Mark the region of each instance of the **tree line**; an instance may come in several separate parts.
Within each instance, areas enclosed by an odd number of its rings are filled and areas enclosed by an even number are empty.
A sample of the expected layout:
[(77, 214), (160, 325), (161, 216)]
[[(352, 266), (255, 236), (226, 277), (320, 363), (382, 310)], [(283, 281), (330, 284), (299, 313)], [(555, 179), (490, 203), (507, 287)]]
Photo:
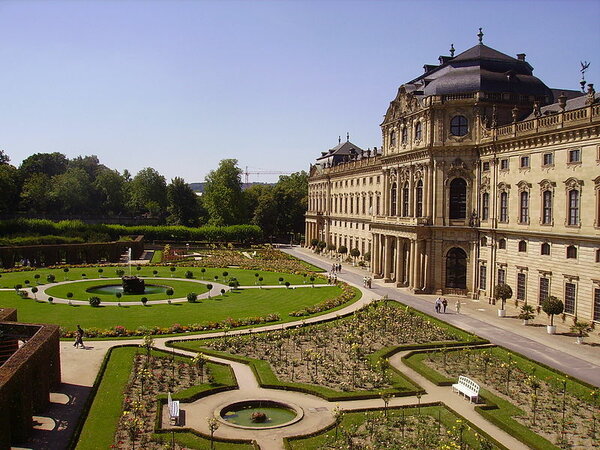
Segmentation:
[(242, 172), (235, 159), (223, 159), (218, 167), (206, 176), (204, 194), (199, 197), (181, 177), (175, 177), (167, 184), (166, 178), (153, 168), (144, 168), (134, 176), (127, 170), (120, 172), (101, 164), (97, 156), (80, 156), (70, 159), (61, 153), (37, 153), (28, 157), (17, 167), (10, 164), (10, 157), (0, 149), (0, 213), (9, 214), (19, 213), (40, 215), (87, 216), (103, 216), (108, 217), (131, 216), (157, 218), (161, 224), (192, 226), (204, 225), (223, 226), (251, 224), (260, 226), (266, 236), (286, 234), (292, 232), (302, 232), (307, 202), (308, 176), (304, 171), (281, 177), (275, 185), (254, 185), (246, 190), (242, 189)]

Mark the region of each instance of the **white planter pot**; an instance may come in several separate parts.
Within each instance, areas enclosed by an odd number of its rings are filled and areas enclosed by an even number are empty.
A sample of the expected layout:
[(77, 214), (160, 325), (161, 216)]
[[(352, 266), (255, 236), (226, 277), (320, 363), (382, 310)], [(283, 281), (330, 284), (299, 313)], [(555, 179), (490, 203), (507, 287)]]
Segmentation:
[(555, 334), (556, 332), (556, 326), (554, 325), (547, 325), (547, 333), (550, 334)]
[(501, 317), (505, 317), (506, 315), (506, 310), (502, 309), (499, 309), (498, 312), (498, 316)]
[(578, 337), (576, 338), (576, 342), (577, 344), (581, 344), (583, 343), (583, 339), (585, 338), (582, 337)]
[(523, 325), (528, 325), (529, 321), (528, 319), (523, 319)]

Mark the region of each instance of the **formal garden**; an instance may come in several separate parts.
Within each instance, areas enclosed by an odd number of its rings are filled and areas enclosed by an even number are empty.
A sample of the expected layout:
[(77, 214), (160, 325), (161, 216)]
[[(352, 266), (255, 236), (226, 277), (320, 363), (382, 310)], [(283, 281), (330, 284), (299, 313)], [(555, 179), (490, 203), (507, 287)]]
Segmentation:
[[(319, 269), (277, 250), (266, 248), (246, 250), (219, 249), (202, 251), (204, 256), (189, 257), (185, 255), (180, 260), (135, 266), (117, 265), (60, 266), (45, 268), (20, 267), (0, 273), (0, 306), (18, 309), (20, 319), (27, 322), (49, 322), (61, 325), (63, 337), (71, 338), (78, 323), (84, 328), (87, 338), (120, 338), (149, 335), (165, 335), (192, 332), (205, 332), (217, 329), (255, 326), (267, 323), (285, 323), (302, 316), (308, 317), (341, 308), (360, 298), (360, 291), (340, 282), (336, 286), (326, 284), (326, 279), (318, 273)], [(121, 278), (130, 274), (142, 279), (147, 287), (144, 293), (125, 293), (120, 288)], [(199, 254), (191, 249), (190, 254)]]
[(263, 333), (250, 333), (242, 335), (225, 335), (221, 338), (173, 342), (174, 347), (190, 351), (200, 352), (252, 364), (263, 387), (277, 387), (314, 393), (330, 400), (345, 400), (355, 398), (377, 398), (384, 394), (396, 396), (412, 395), (423, 390), (392, 367), (386, 359), (392, 354), (409, 346), (438, 345), (443, 342), (453, 346), (462, 342), (476, 341), (476, 337), (392, 301), (378, 301), (365, 306), (350, 316), (323, 324), (302, 326)]
[(499, 347), (460, 349), (445, 348), (416, 353), (406, 358), (407, 363), (435, 382), (448, 385), (460, 375), (466, 375), (485, 388), (484, 398), (501, 408), (485, 412), (491, 419), (511, 428), (531, 445), (537, 448), (549, 448), (553, 445), (559, 448), (600, 448), (600, 391), (595, 388)]

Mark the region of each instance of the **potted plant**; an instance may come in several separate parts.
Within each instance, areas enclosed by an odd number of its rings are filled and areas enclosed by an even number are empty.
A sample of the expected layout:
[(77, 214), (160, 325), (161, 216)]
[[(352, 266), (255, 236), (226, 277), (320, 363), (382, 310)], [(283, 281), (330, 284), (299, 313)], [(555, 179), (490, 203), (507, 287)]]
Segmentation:
[(570, 329), (570, 331), (577, 334), (577, 339), (576, 344), (582, 344), (584, 337), (588, 336), (590, 331), (592, 331), (592, 326), (589, 322), (579, 321), (576, 318), (574, 322)]
[(533, 319), (535, 316), (535, 310), (532, 305), (524, 304), (521, 308), (521, 309), (520, 313), (518, 317), (523, 320), (523, 325), (528, 325), (529, 320)]
[(511, 298), (513, 294), (512, 290), (510, 286), (506, 284), (498, 284), (495, 288), (494, 293), (494, 297), (501, 299), (501, 306), (498, 312), (498, 317), (506, 317), (506, 312), (504, 308), (507, 299)]
[(550, 320), (550, 325), (547, 325), (547, 330), (548, 334), (556, 334), (556, 327), (553, 322), (554, 315), (562, 314), (564, 310), (564, 303), (555, 296), (549, 296), (543, 301), (542, 306), (542, 310), (549, 316)]

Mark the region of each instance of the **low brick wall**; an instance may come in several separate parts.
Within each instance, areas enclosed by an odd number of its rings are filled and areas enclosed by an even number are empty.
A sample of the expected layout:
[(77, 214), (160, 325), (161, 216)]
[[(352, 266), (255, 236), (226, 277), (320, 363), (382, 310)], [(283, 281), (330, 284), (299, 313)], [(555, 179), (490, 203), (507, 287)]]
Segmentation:
[(3, 345), (14, 346), (14, 353), (0, 365), (0, 450), (8, 449), (13, 445), (23, 443), (30, 434), (32, 426), (32, 415), (45, 410), (49, 405), (49, 395), (51, 390), (59, 387), (61, 381), (60, 364), (59, 326), (42, 324), (24, 324), (16, 322), (16, 311), (3, 309), (0, 313), (0, 329), (4, 335), (14, 335), (23, 336), (26, 341), (19, 349), (17, 340), (4, 339)]

